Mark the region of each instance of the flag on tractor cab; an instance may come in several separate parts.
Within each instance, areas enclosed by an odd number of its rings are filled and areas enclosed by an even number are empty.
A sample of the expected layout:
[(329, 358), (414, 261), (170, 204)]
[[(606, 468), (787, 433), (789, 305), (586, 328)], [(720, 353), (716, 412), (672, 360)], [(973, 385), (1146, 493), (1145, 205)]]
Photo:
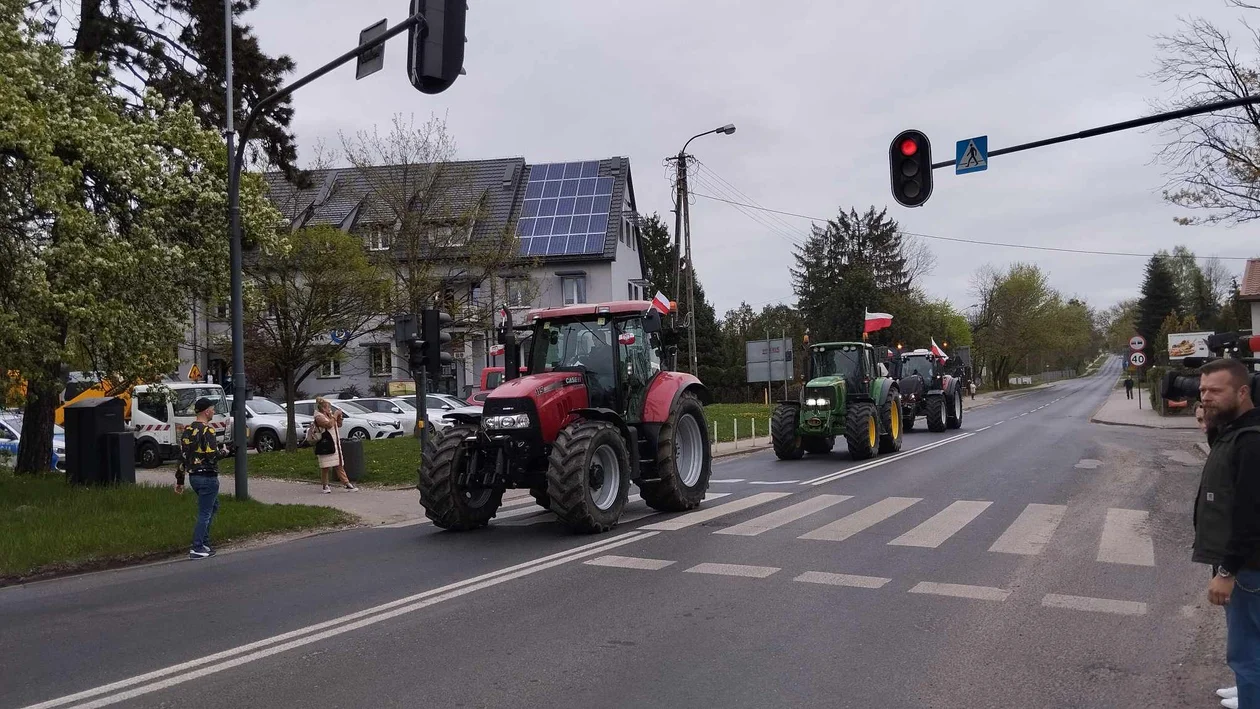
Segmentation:
[(930, 350), (933, 355), (943, 360), (948, 360), (948, 357), (939, 346), (935, 342), (933, 337), (931, 340), (931, 346)]
[(866, 310), (865, 315), (864, 334), (870, 333), (890, 326), (893, 318), (892, 314), (882, 313), (872, 313)]
[(662, 292), (658, 291), (651, 302), (651, 306), (663, 315), (668, 315), (670, 312), (670, 301)]

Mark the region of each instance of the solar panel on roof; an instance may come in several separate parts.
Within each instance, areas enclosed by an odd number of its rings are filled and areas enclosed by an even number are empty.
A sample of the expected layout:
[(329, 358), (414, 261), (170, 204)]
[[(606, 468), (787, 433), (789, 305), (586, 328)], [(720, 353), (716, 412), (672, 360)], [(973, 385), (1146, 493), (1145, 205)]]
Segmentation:
[(517, 231), (521, 242), (520, 253), (529, 256), (603, 253), (612, 203), (614, 177), (599, 177), (599, 161), (537, 164), (530, 167), (529, 179)]

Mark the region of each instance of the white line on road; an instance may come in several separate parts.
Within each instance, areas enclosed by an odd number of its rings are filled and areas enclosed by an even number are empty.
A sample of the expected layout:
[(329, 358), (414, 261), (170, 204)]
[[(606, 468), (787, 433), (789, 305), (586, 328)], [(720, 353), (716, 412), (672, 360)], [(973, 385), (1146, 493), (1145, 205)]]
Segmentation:
[(1033, 503), (1026, 506), (1024, 510), (988, 550), (994, 552), (1024, 555), (1038, 555), (1049, 542), (1065, 514), (1066, 506)]
[(1125, 615), (1144, 615), (1147, 611), (1147, 604), (1140, 602), (1054, 594), (1048, 594), (1042, 598), (1042, 606), (1084, 611), (1110, 613)]
[(989, 501), (969, 501), (961, 500), (955, 502), (929, 519), (889, 543), (889, 545), (936, 548), (976, 518), (993, 503)]
[(891, 581), (891, 579), (879, 577), (830, 573), (814, 571), (807, 571), (792, 580), (794, 581), (819, 584), (860, 588), (877, 589), (882, 587)]
[(840, 519), (798, 537), (800, 539), (835, 541), (842, 541), (897, 514), (920, 501), (923, 498), (889, 497)]
[(867, 463), (809, 480), (805, 481), (799, 484), (816, 486), (836, 481), (870, 469), (897, 462), (924, 452), (974, 436), (977, 432), (970, 432), (965, 434), (958, 435), (885, 458), (873, 462)]
[(751, 481), (747, 484), (754, 485), (769, 485), (792, 484), (800, 483), (799, 479), (789, 479), (791, 480), (771, 481)]
[(769, 530), (774, 529), (852, 498), (851, 496), (822, 494), (817, 496), (747, 521), (734, 526), (716, 531), (715, 534), (746, 536), (755, 536)]
[[(624, 525), (651, 516), (662, 514), (662, 512), (651, 508), (645, 509), (623, 515), (618, 522), (619, 525)], [(705, 494), (705, 501), (710, 501), (720, 499), (731, 495), (733, 493), (710, 493)]]
[(1004, 601), (1009, 595), (1011, 591), (993, 587), (930, 582), (921, 582), (908, 591), (911, 593), (936, 595), (979, 600)]
[(701, 508), (696, 511), (683, 514), (671, 519), (642, 527), (643, 530), (674, 531), (709, 521), (718, 517), (733, 513), (787, 496), (791, 493), (767, 492), (769, 493), (759, 493), (710, 508)]
[(986, 426), (984, 427), (976, 430), (975, 433), (983, 432), (984, 431), (988, 430), (993, 426)]
[(1139, 510), (1108, 508), (1096, 561), (1102, 562), (1144, 566), (1155, 566), (1153, 541), (1148, 530), (1148, 511)]
[(732, 483), (730, 484), (744, 482), (745, 479), (739, 478), (735, 478), (733, 479), (711, 479), (709, 483), (716, 483), (721, 484)]
[(765, 578), (780, 570), (776, 567), (770, 567), (717, 563), (702, 563), (685, 570), (686, 573), (694, 573), (756, 578)]
[(1003, 421), (999, 421), (992, 425), (996, 426), (1001, 425), (1006, 422), (1004, 419)]
[(415, 594), (330, 620), (116, 682), (26, 707), (25, 709), (50, 709), (93, 697), (101, 697), (77, 707), (81, 709), (94, 709), (154, 692), (361, 628), (479, 590), (654, 536), (652, 532), (632, 531), (627, 533), (543, 557), (434, 589)]
[(676, 563), (675, 561), (667, 560), (611, 555), (605, 555), (583, 562), (587, 565), (653, 571), (660, 570)]

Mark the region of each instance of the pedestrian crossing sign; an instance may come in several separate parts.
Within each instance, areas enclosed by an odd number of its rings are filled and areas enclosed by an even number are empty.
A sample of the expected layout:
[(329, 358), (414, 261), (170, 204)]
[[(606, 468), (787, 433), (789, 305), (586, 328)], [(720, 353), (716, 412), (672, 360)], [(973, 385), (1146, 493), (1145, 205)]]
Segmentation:
[(194, 363), (190, 368), (188, 374), (188, 381), (199, 381), (202, 375), (199, 367)]
[(956, 142), (956, 174), (965, 174), (987, 170), (987, 159), (988, 155), (987, 144), (987, 136), (980, 136)]

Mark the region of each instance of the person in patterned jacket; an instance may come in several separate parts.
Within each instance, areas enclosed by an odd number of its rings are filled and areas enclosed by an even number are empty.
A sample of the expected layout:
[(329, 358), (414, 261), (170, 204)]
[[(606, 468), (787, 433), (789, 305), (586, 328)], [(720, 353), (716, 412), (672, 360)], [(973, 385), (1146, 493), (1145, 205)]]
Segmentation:
[(198, 508), (192, 543), (189, 554), (189, 559), (203, 559), (215, 555), (214, 550), (209, 546), (211, 522), (219, 507), (218, 498), (219, 487), (218, 470), (218, 460), (227, 456), (226, 446), (220, 447), (217, 443), (215, 429), (208, 424), (215, 413), (215, 400), (203, 397), (194, 402), (195, 421), (183, 429), (180, 438), (180, 461), (176, 471), (176, 493), (183, 493), (186, 474), (190, 485), (198, 496)]

